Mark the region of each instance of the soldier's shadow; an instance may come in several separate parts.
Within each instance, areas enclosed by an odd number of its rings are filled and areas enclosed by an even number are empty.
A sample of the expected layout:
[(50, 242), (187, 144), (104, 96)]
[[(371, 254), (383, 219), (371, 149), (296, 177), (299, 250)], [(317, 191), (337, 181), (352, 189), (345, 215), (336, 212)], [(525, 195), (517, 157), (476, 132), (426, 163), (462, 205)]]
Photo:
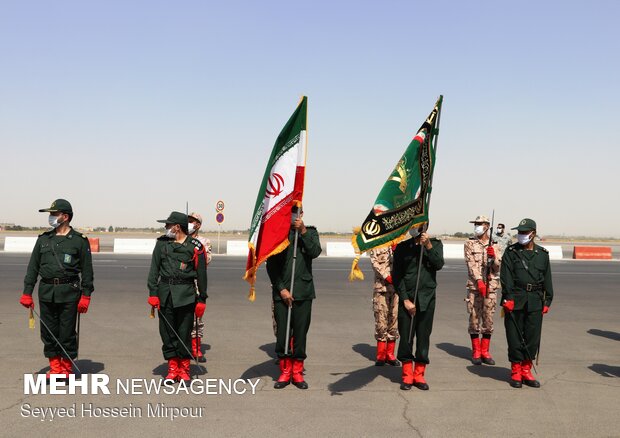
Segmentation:
[[(95, 362), (88, 359), (79, 359), (74, 361), (78, 369), (74, 371), (78, 378), (85, 374), (97, 374), (102, 372), (105, 368), (104, 363), (99, 362)], [(48, 372), (50, 369), (49, 365), (36, 372), (36, 374), (40, 374)]]
[(620, 366), (612, 366), (604, 364), (592, 364), (588, 368), (604, 377), (613, 377), (620, 378)]
[[(190, 374), (193, 378), (193, 376), (202, 376), (208, 373), (206, 363), (200, 363), (200, 366), (196, 366), (195, 361), (191, 359), (190, 364)], [(159, 365), (152, 370), (152, 374), (155, 376), (160, 376), (163, 378), (167, 375), (168, 371), (168, 362)]]
[(597, 329), (591, 329), (587, 331), (587, 333), (594, 335), (617, 341), (620, 341), (620, 333), (616, 332)]
[(330, 374), (334, 376), (345, 376), (338, 380), (328, 385), (328, 389), (332, 395), (343, 395), (343, 393), (357, 390), (363, 388), (374, 380), (380, 375), (388, 379), (394, 383), (400, 383), (401, 371), (401, 367), (394, 367), (386, 364), (380, 367), (374, 365), (375, 355), (375, 347), (368, 344), (354, 344), (351, 349), (374, 363), (367, 367), (349, 372), (335, 373)]
[(271, 377), (275, 382), (280, 374), (278, 366), (274, 364), (274, 361), (277, 357), (275, 353), (275, 342), (266, 344), (260, 346), (259, 349), (265, 352), (269, 357), (269, 359), (261, 363), (254, 365), (243, 372), (240, 378), (244, 379), (266, 377)]
[[(471, 365), (466, 367), (469, 372), (483, 378), (489, 378), (500, 381), (506, 381), (506, 380), (510, 374), (510, 370), (504, 367), (484, 365)], [(466, 360), (471, 363), (471, 349), (467, 347), (453, 344), (451, 343), (440, 343), (435, 346), (441, 350), (455, 357)]]
[(470, 361), (471, 359), (471, 349), (467, 347), (450, 343), (439, 343), (435, 345), (439, 349), (451, 355), (452, 356)]
[(486, 365), (471, 365), (466, 367), (469, 372), (483, 378), (490, 378), (498, 381), (505, 382), (509, 379), (510, 374), (511, 370), (504, 367), (500, 367), (496, 365), (492, 366)]

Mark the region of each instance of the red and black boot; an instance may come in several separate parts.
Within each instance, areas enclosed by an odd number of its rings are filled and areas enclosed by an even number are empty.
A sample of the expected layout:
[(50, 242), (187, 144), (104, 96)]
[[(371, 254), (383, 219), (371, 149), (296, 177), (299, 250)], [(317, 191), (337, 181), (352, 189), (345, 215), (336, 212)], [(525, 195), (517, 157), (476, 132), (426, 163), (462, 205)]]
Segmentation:
[(491, 334), (485, 334), (482, 338), (480, 346), (481, 346), (481, 357), (482, 363), (489, 365), (495, 365), (495, 361), (490, 354), (489, 350), (490, 346), (490, 342)]
[(395, 356), (395, 347), (396, 343), (395, 340), (389, 340), (388, 342), (387, 340), (386, 357), (386, 361), (389, 365), (394, 366), (400, 366), (400, 363)]
[(377, 341), (376, 359), (375, 366), (384, 366), (387, 358), (387, 343), (384, 341)]
[(511, 378), (510, 383), (511, 387), (516, 388), (521, 388), (522, 386), (522, 374), (521, 363), (515, 362), (511, 364)]
[(178, 381), (179, 365), (179, 358), (174, 358), (168, 359), (168, 372), (165, 378), (167, 380), (169, 380)]
[(472, 359), (471, 357), (472, 364), (476, 365), (480, 365), (482, 364), (481, 355), (481, 343), (478, 334), (471, 334), (472, 352)]
[(529, 387), (538, 388), (540, 387), (540, 382), (535, 379), (531, 372), (532, 365), (532, 361), (528, 360), (524, 360), (521, 364), (521, 371), (522, 383)]
[(293, 359), (292, 370), (292, 381), (295, 386), (300, 389), (308, 389), (308, 384), (305, 382), (303, 374), (304, 370), (304, 361), (299, 359)]
[(67, 358), (62, 357), (60, 358), (61, 372), (68, 381), (70, 374), (73, 374), (73, 364), (71, 360)]
[(424, 378), (426, 364), (418, 362), (416, 362), (413, 372), (413, 386), (421, 390), (428, 390), (429, 387)]
[(292, 372), (292, 359), (289, 357), (283, 357), (279, 359), (279, 366), (281, 373), (278, 379), (274, 385), (274, 389), (281, 389), (289, 385), (291, 380)]
[(401, 390), (410, 390), (414, 382), (414, 376), (413, 361), (402, 362), (402, 381), (400, 387)]
[(190, 359), (188, 358), (178, 359), (178, 380), (182, 380), (186, 382), (190, 382), (191, 381), (190, 370)]
[(61, 363), (61, 358), (60, 356), (50, 357), (49, 360), (50, 369), (46, 374), (46, 380), (49, 381), (50, 379), (50, 375), (53, 374), (63, 374), (63, 371)]
[(198, 362), (204, 363), (206, 360), (201, 350), (201, 338), (199, 337), (194, 337), (196, 338), (192, 338), (192, 351), (193, 355), (197, 358)]

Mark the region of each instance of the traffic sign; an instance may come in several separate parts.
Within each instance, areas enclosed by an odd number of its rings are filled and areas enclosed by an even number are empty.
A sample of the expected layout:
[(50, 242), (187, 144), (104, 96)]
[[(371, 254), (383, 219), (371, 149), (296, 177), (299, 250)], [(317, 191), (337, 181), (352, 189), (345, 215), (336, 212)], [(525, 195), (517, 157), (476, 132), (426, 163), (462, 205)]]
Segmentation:
[(216, 204), (216, 211), (218, 212), (222, 212), (224, 210), (225, 206), (224, 202), (221, 200), (219, 200)]
[(218, 224), (222, 224), (224, 221), (224, 214), (220, 212), (216, 214), (216, 218), (215, 219)]

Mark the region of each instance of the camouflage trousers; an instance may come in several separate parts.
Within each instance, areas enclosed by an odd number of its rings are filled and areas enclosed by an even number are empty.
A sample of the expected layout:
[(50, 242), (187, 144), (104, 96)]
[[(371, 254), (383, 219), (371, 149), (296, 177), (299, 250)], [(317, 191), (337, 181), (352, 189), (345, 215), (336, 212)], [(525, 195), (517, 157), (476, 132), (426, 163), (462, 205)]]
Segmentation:
[(192, 338), (197, 338), (195, 337), (203, 338), (204, 334), (204, 327), (205, 325), (203, 321), (202, 322), (202, 317), (198, 318), (194, 317), (194, 321), (192, 330), (191, 335)]
[(468, 289), (467, 294), (466, 302), (469, 315), (469, 325), (468, 330), (469, 334), (493, 334), (493, 317), (496, 310), (497, 296), (497, 289), (492, 287), (484, 299), (478, 290), (474, 290)]
[(392, 287), (389, 287), (387, 291), (383, 293), (377, 292), (373, 292), (373, 309), (375, 320), (375, 339), (382, 342), (395, 340), (399, 338), (398, 329), (398, 310), (399, 298)]

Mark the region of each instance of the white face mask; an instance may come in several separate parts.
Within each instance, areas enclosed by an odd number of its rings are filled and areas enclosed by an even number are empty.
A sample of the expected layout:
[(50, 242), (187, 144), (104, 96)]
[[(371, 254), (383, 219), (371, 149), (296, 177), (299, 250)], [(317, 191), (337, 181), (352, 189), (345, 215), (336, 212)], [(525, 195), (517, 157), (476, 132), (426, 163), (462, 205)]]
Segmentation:
[(517, 237), (518, 243), (522, 245), (526, 245), (530, 242), (532, 237), (532, 233), (528, 233), (530, 234), (518, 234)]
[(409, 233), (412, 238), (414, 238), (418, 237), (421, 233), (419, 228), (415, 228), (414, 230), (413, 228), (409, 230)]
[(173, 228), (171, 228), (166, 230), (166, 237), (171, 238), (176, 238), (176, 234), (173, 230)]
[(189, 223), (188, 228), (188, 233), (189, 235), (193, 234), (196, 230), (195, 231), (195, 227), (194, 223)]
[(485, 232), (484, 225), (478, 225), (474, 227), (474, 234), (478, 237), (482, 236)]
[(59, 221), (60, 217), (61, 216), (57, 216), (49, 215), (48, 220), (49, 225), (54, 228), (56, 228), (62, 224), (64, 222)]
[(497, 230), (497, 234), (500, 235), (502, 235), (504, 231), (504, 229), (502, 228), (498, 228)]
[(291, 225), (294, 225), (295, 220), (297, 220), (300, 216), (300, 212), (295, 213), (294, 211), (291, 216)]

